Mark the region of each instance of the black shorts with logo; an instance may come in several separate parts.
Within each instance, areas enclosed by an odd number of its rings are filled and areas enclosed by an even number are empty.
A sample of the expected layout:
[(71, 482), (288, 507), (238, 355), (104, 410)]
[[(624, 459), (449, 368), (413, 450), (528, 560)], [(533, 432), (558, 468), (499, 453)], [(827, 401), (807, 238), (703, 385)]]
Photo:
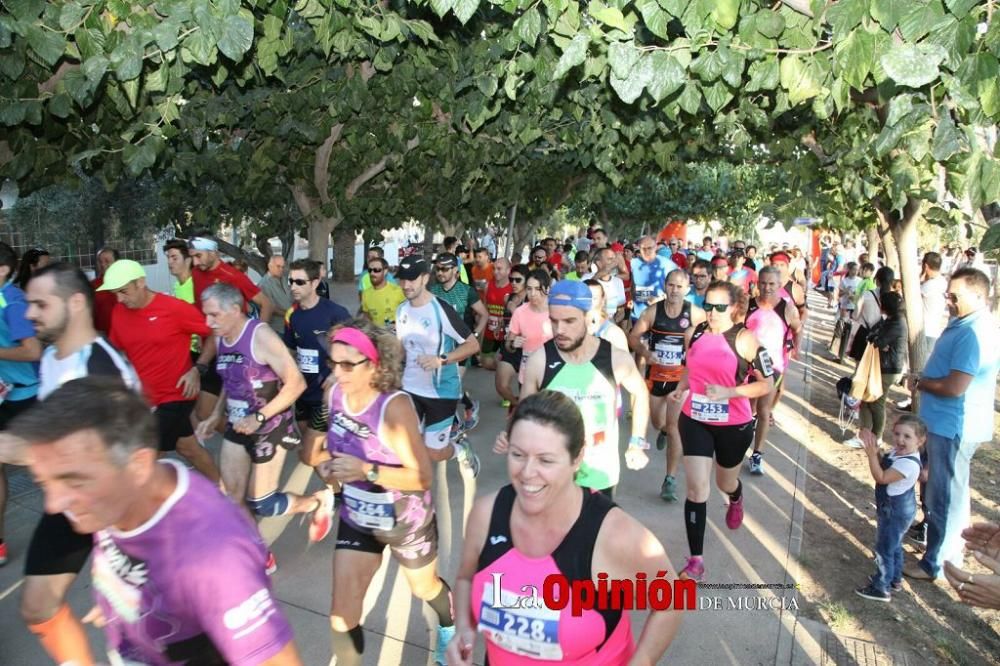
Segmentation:
[(315, 403), (313, 402), (298, 400), (295, 404), (295, 420), (300, 423), (305, 422), (308, 428), (316, 432), (325, 433), (328, 428), (329, 409), (327, 405), (322, 402)]
[(176, 444), (179, 439), (194, 436), (194, 431), (191, 421), (191, 417), (196, 401), (177, 401), (164, 403), (156, 407), (154, 411), (157, 421), (159, 440), (159, 451), (164, 452), (176, 450)]
[[(214, 362), (208, 363), (208, 371), (200, 376), (200, 390), (218, 397), (222, 393), (222, 382), (221, 377), (218, 373)], [(196, 364), (200, 355), (198, 352), (191, 351), (192, 364)]]
[(247, 435), (235, 432), (232, 423), (227, 423), (224, 439), (244, 447), (250, 457), (253, 464), (260, 464), (270, 462), (274, 457), (279, 446), (290, 450), (298, 448), (303, 441), (296, 421), (292, 412), (288, 411), (281, 415), (279, 422), (267, 433)]
[(652, 381), (647, 379), (647, 383), (652, 397), (664, 397), (674, 390), (675, 390), (679, 382), (666, 382)]

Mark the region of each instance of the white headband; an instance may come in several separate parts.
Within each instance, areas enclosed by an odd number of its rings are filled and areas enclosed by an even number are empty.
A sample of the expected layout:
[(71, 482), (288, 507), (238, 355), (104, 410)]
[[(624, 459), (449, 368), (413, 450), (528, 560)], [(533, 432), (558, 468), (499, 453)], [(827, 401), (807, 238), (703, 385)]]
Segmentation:
[(212, 239), (201, 237), (196, 237), (189, 240), (189, 247), (195, 250), (217, 252), (218, 250), (218, 242)]

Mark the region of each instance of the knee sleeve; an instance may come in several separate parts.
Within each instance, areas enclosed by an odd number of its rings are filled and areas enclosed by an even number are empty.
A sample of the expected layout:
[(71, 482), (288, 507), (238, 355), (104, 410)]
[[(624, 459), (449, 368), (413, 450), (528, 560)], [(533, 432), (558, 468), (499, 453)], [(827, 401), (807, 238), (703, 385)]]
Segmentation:
[(251, 498), (247, 500), (247, 505), (254, 514), (261, 517), (274, 517), (284, 515), (287, 511), (290, 503), (288, 497), (285, 493), (274, 492), (262, 498)]

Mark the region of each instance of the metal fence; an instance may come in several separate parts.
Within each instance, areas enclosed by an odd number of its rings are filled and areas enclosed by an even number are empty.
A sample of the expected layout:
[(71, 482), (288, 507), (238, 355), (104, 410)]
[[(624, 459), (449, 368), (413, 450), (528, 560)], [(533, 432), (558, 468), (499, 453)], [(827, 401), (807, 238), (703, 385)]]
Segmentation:
[[(65, 261), (75, 265), (86, 271), (95, 269), (96, 249), (93, 241), (84, 239), (15, 229), (7, 223), (0, 223), (0, 241), (6, 242), (20, 255), (33, 248), (43, 248), (48, 251), (53, 260)], [(136, 238), (110, 238), (103, 245), (114, 248), (121, 253), (121, 258), (131, 259), (145, 265), (155, 264), (157, 260), (154, 234), (149, 234)]]

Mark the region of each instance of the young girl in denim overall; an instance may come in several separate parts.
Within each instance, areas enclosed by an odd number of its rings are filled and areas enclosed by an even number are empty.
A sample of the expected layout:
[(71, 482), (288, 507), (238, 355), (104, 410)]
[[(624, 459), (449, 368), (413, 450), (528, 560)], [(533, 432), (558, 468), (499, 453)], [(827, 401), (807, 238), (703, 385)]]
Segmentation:
[(855, 590), (858, 595), (867, 599), (887, 602), (891, 600), (891, 591), (898, 591), (902, 587), (903, 554), (902, 541), (916, 513), (915, 485), (921, 473), (919, 450), (925, 443), (927, 434), (926, 425), (916, 416), (905, 414), (900, 416), (893, 428), (893, 450), (881, 457), (875, 436), (869, 431), (863, 432), (862, 437), (871, 473), (876, 483), (876, 499), (877, 531), (875, 549), (876, 572), (870, 577), (868, 584)]

